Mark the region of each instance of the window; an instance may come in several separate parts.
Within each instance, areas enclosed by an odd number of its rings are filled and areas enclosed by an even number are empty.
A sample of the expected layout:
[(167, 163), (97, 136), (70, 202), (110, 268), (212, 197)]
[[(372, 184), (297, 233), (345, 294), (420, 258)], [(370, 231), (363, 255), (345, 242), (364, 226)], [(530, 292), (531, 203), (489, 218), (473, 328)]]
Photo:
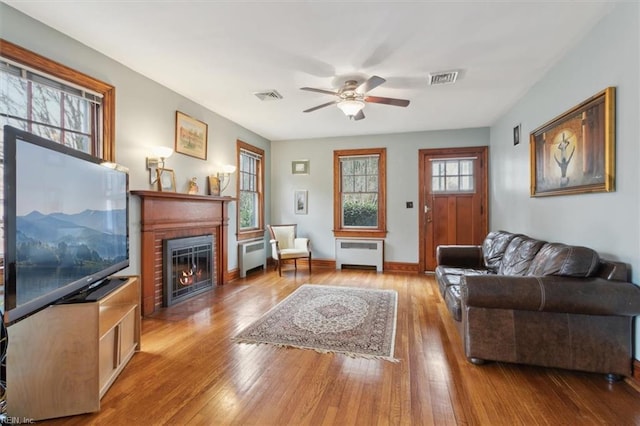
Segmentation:
[(101, 112), (102, 95), (92, 93), (61, 83), (47, 76), (33, 72), (0, 58), (0, 107), (1, 123), (10, 125), (89, 154), (96, 154), (101, 144), (102, 139), (99, 129), (102, 123)]
[(263, 163), (264, 151), (241, 141), (237, 141), (238, 181), (239, 194), (238, 197), (238, 240), (260, 237), (264, 235), (264, 207), (263, 188), (264, 172)]
[(109, 161), (115, 161), (114, 139), (115, 90), (112, 86), (59, 64), (4, 40), (0, 40), (0, 125), (9, 124), (46, 138), (51, 139)]
[(475, 158), (457, 158), (453, 159), (442, 159), (432, 160), (432, 193), (471, 193), (475, 192), (474, 172), (474, 164)]
[(355, 236), (384, 238), (386, 231), (386, 149), (363, 149), (334, 151), (334, 236)]

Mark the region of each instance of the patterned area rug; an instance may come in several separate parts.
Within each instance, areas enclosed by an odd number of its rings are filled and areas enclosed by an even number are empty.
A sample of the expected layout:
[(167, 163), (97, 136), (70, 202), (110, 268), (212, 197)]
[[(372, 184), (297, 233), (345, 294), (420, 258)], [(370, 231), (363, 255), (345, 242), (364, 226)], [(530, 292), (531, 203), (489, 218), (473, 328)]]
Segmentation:
[(397, 293), (393, 290), (380, 290), (346, 287), (304, 284), (259, 319), (246, 328), (232, 339), (238, 343), (269, 344), (284, 347), (311, 349), (323, 353), (339, 353), (354, 357), (359, 357), (399, 362), (394, 357), (394, 353), (397, 307)]

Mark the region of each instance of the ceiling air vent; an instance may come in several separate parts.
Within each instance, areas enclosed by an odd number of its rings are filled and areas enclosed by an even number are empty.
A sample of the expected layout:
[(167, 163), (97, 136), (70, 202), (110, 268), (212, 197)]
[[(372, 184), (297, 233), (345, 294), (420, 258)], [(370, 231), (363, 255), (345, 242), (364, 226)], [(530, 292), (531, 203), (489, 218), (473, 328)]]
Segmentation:
[(267, 91), (259, 92), (255, 92), (254, 95), (263, 101), (278, 100), (283, 98), (284, 97), (275, 90), (269, 90)]
[(452, 84), (456, 81), (459, 71), (447, 71), (445, 72), (438, 72), (429, 74), (429, 80), (428, 85), (435, 85)]

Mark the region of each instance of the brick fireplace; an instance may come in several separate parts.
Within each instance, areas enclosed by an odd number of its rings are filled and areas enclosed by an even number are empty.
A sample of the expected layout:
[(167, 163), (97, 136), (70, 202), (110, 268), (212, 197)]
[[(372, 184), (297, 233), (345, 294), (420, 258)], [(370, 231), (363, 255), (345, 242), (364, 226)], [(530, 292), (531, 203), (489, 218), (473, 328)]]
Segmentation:
[(164, 296), (163, 281), (163, 246), (167, 240), (208, 235), (213, 235), (213, 282), (220, 285), (226, 282), (228, 213), (228, 203), (235, 200), (230, 197), (217, 197), (153, 191), (131, 191), (131, 194), (139, 197), (141, 201), (141, 269), (142, 295), (142, 315), (149, 315), (163, 305)]

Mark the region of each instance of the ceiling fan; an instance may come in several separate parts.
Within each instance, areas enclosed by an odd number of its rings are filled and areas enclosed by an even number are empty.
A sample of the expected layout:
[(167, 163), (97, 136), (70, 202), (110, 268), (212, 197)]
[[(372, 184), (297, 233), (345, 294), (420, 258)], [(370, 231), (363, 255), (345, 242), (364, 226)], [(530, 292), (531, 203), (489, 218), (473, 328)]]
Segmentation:
[(301, 90), (333, 95), (338, 97), (338, 99), (310, 108), (304, 111), (305, 113), (314, 111), (334, 104), (343, 111), (346, 116), (353, 120), (360, 120), (366, 117), (362, 111), (366, 103), (376, 103), (404, 107), (409, 106), (410, 100), (398, 99), (385, 97), (367, 96), (368, 92), (384, 83), (385, 79), (374, 75), (360, 85), (354, 80), (347, 80), (341, 88), (336, 91), (327, 90), (308, 87), (302, 87)]

